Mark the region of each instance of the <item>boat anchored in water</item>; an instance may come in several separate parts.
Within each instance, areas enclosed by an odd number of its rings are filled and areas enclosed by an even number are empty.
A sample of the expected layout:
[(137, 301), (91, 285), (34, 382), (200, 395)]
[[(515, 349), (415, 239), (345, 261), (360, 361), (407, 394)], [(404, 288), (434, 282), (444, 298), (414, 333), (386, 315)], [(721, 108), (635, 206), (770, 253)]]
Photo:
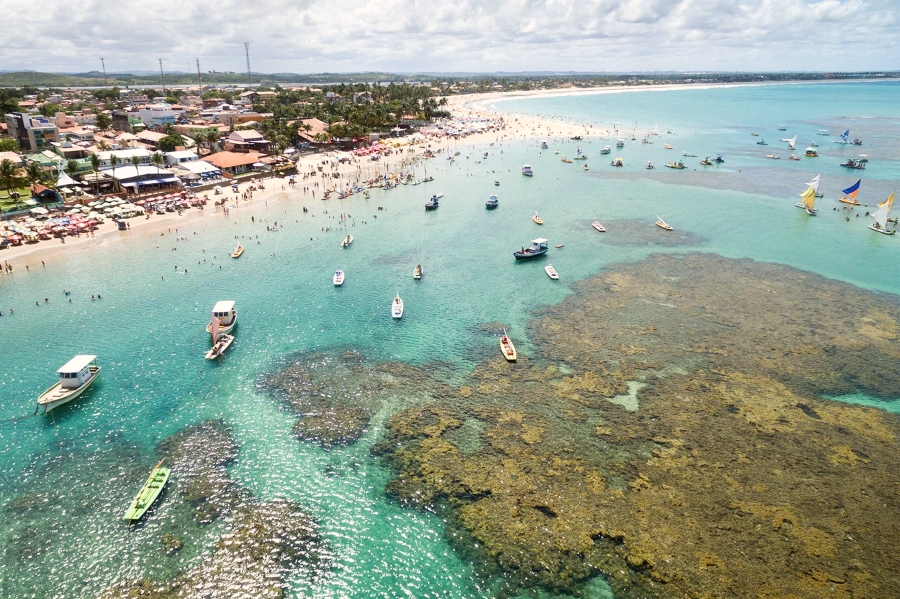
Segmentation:
[(540, 225), (543, 225), (543, 221), (541, 217), (539, 215), (537, 211), (536, 211), (534, 215), (533, 214), (532, 219), (536, 224)]
[(436, 210), (439, 206), (439, 197), (437, 194), (432, 196), (430, 200), (425, 204), (425, 210), (428, 211)]
[(620, 157), (615, 158), (617, 159), (612, 160), (610, 164), (615, 167), (620, 167), (624, 166), (623, 159)]
[(244, 251), (244, 247), (243, 246), (239, 244), (231, 254), (232, 259), (233, 258), (237, 258), (241, 256)]
[(528, 247), (524, 247), (517, 251), (513, 254), (516, 260), (532, 259), (543, 255), (548, 252), (548, 240), (541, 238), (532, 240), (532, 245)]
[(611, 154), (611, 147), (608, 145), (607, 145), (603, 147), (603, 148), (600, 152), (600, 154)]
[(606, 231), (605, 227), (598, 221), (594, 221), (591, 226), (597, 231), (602, 233)]
[(552, 265), (547, 265), (544, 269), (550, 279), (554, 280), (558, 280), (559, 276), (557, 272)]
[(865, 162), (856, 159), (848, 158), (845, 163), (840, 164), (840, 166), (853, 169), (858, 169), (860, 170), (865, 169), (866, 165)]
[(37, 401), (36, 414), (40, 411), (44, 414), (76, 398), (88, 389), (98, 377), (101, 369), (95, 362), (97, 356), (91, 355), (77, 355), (57, 370), (59, 381), (40, 395)]
[(214, 316), (210, 324), (212, 336), (212, 346), (205, 355), (206, 360), (211, 360), (220, 357), (230, 346), (234, 342), (234, 337), (228, 334), (220, 333), (219, 326), (219, 320)]
[(124, 519), (130, 523), (137, 522), (146, 512), (151, 506), (162, 491), (168, 479), (171, 470), (162, 466), (164, 459), (154, 467), (145, 483), (137, 495), (124, 515)]
[(213, 320), (218, 320), (219, 333), (224, 334), (230, 334), (232, 330), (236, 325), (236, 319), (237, 315), (234, 309), (235, 301), (220, 301), (215, 304), (212, 311), (210, 323), (206, 326), (206, 331), (211, 334), (213, 333)]
[(815, 147), (811, 146), (806, 148), (804, 155), (807, 157), (818, 157), (818, 152)]
[(662, 218), (658, 216), (657, 219), (659, 219), (655, 222), (656, 226), (668, 231), (672, 231), (673, 229), (672, 227), (665, 222)]
[(343, 271), (339, 269), (335, 273), (333, 277), (333, 285), (339, 287), (343, 285), (345, 279), (345, 275)]
[(522, 170), (522, 175), (531, 177), (532, 175), (533, 177), (533, 171), (531, 166), (529, 165), (523, 165)]
[(880, 233), (887, 235), (896, 235), (896, 228), (892, 229), (888, 229), (888, 222), (891, 222), (889, 214), (892, 208), (894, 197), (893, 192), (885, 201), (877, 205), (879, 209), (871, 215), (876, 221), (868, 225), (868, 228)]
[(392, 303), (391, 308), (391, 314), (392, 318), (397, 319), (401, 319), (403, 315), (404, 310), (404, 306), (403, 301), (400, 297), (398, 292), (395, 298)]
[(504, 328), (503, 335), (501, 336), (500, 343), (501, 353), (508, 362), (517, 362), (517, 353), (515, 347)]
[(488, 201), (486, 201), (485, 205), (487, 210), (492, 210), (498, 207), (499, 203), (497, 195), (491, 194)]
[(816, 216), (818, 211), (814, 208), (815, 200), (815, 189), (811, 184), (805, 191), (800, 194), (801, 201), (795, 204), (797, 207), (804, 208), (807, 214), (811, 216)]
[(686, 168), (686, 167), (682, 161), (677, 161), (679, 162), (669, 163), (665, 164), (666, 167), (672, 169), (678, 170), (682, 170)]

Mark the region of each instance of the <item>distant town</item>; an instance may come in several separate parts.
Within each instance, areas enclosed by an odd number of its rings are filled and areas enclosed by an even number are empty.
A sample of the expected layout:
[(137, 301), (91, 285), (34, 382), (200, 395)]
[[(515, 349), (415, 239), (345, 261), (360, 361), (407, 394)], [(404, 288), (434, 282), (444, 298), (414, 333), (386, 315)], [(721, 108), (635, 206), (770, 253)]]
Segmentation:
[(256, 73), (163, 73), (156, 75), (131, 75), (96, 73), (65, 75), (29, 72), (0, 72), (0, 211), (7, 217), (41, 204), (61, 204), (91, 195), (98, 198), (112, 194), (126, 196), (196, 186), (259, 172), (286, 174), (294, 165), (288, 156), (334, 148), (350, 150), (382, 138), (406, 135), (437, 118), (446, 117), (446, 97), (460, 94), (621, 86), (869, 79), (897, 79), (900, 73), (716, 73), (602, 74), (420, 75), (411, 76), (382, 73), (298, 75), (294, 74), (264, 75)]

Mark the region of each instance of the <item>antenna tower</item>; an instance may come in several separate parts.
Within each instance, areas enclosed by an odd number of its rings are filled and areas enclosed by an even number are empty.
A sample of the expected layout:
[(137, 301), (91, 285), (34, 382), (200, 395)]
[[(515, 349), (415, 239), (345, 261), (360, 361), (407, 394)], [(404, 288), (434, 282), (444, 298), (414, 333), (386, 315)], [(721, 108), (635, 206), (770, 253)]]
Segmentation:
[(104, 79), (104, 83), (105, 87), (108, 87), (107, 74), (106, 75), (105, 64), (105, 59), (102, 57), (100, 58), (103, 69)]
[(249, 56), (249, 41), (244, 43), (245, 48), (246, 62), (248, 78), (248, 85), (252, 85), (251, 78), (251, 70)]
[(202, 82), (200, 69), (199, 62), (199, 58), (197, 58), (196, 61), (198, 79), (198, 83), (199, 93), (202, 97)]
[(160, 67), (161, 81), (163, 89), (163, 95), (167, 95), (164, 78), (162, 59), (160, 59), (162, 58), (158, 59)]

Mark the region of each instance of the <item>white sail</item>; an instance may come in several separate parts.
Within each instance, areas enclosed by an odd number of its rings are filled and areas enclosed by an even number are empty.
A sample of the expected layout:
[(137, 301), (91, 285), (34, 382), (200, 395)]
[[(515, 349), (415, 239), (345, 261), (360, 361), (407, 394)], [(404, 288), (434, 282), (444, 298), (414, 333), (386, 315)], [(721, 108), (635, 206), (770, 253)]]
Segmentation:
[(890, 194), (892, 195), (886, 200), (878, 205), (879, 210), (871, 214), (881, 229), (887, 229), (887, 222), (894, 198), (894, 194)]
[(811, 187), (817, 192), (818, 190), (819, 183), (820, 179), (820, 175), (818, 173), (811, 181), (806, 184)]
[(790, 149), (793, 149), (795, 145), (797, 138), (796, 134), (795, 136), (788, 141), (788, 145)]

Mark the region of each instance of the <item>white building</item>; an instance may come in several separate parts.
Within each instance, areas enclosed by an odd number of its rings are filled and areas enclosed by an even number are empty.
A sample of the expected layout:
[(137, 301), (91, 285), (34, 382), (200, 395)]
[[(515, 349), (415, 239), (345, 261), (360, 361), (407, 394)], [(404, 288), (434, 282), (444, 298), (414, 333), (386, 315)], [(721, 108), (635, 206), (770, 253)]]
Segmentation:
[(163, 103), (147, 104), (143, 109), (139, 110), (139, 117), (146, 127), (164, 126), (166, 124), (174, 124), (176, 121), (176, 112), (169, 104)]
[(172, 165), (180, 164), (199, 160), (199, 156), (192, 150), (184, 150), (182, 151), (178, 151), (166, 152), (165, 155), (166, 164), (171, 166)]
[(151, 165), (151, 153), (147, 150), (143, 148), (129, 148), (125, 149), (100, 152), (96, 154), (100, 160), (100, 170), (111, 169), (111, 156), (115, 155), (118, 160), (117, 171), (121, 166), (132, 166), (132, 157), (138, 157), (140, 165)]

